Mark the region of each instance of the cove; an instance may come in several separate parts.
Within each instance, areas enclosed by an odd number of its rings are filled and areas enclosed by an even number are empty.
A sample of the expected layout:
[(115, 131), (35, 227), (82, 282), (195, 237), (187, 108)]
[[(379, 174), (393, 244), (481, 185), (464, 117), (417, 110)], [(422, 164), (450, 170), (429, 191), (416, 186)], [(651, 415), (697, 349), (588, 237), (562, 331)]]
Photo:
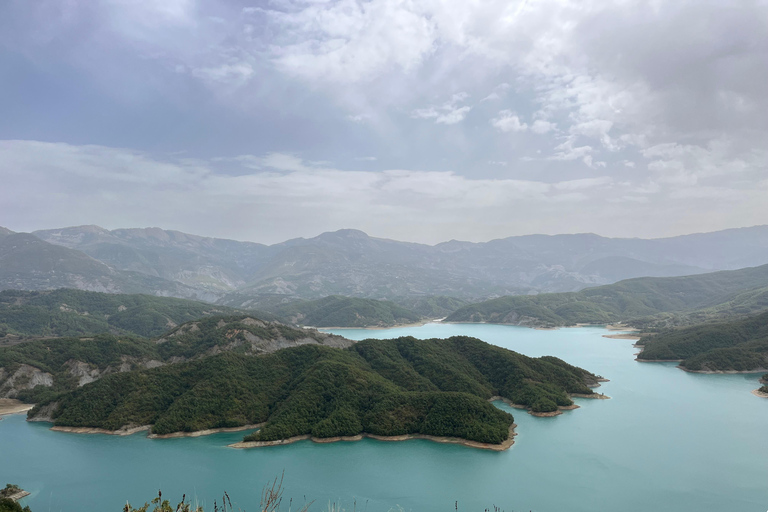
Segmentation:
[(305, 441), (286, 446), (246, 450), (230, 449), (226, 445), (242, 439), (243, 432), (192, 438), (149, 440), (142, 433), (126, 437), (68, 434), (48, 431), (49, 424), (25, 423), (23, 415), (6, 416), (0, 423), (0, 484), (13, 481), (33, 494), (24, 501), (35, 511), (120, 511), (126, 500), (136, 505), (152, 498), (160, 487), (166, 497), (178, 499), (184, 493), (210, 508), (226, 489), (236, 507), (256, 511), (262, 487), (285, 470), (283, 511), (314, 499), (310, 510), (327, 510), (329, 501), (348, 511), (452, 511), (457, 501), (459, 511), (482, 511), (497, 506), (506, 511), (768, 511), (768, 400), (752, 396), (759, 375), (705, 375), (682, 372), (671, 363), (637, 363), (631, 341), (603, 338), (607, 330), (591, 327), (542, 331), (510, 326), (479, 324), (429, 324), (421, 326), (380, 330), (339, 329), (332, 332), (354, 339), (408, 336), (426, 338), (468, 335), (530, 356), (553, 355), (611, 379), (597, 390), (611, 396), (611, 400), (575, 399), (580, 408), (553, 418), (535, 418), (521, 410), (509, 409), (518, 423), (516, 442), (512, 449), (499, 453), (420, 440), (393, 443), (370, 440), (322, 444)]

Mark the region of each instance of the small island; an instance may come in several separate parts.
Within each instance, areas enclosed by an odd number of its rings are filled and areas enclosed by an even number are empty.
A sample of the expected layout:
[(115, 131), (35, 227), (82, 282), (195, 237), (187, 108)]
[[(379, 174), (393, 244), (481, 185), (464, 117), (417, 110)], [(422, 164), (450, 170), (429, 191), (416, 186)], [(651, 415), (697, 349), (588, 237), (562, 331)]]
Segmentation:
[(760, 382), (765, 384), (758, 389), (752, 391), (753, 394), (759, 397), (768, 398), (768, 374), (766, 374), (761, 377)]

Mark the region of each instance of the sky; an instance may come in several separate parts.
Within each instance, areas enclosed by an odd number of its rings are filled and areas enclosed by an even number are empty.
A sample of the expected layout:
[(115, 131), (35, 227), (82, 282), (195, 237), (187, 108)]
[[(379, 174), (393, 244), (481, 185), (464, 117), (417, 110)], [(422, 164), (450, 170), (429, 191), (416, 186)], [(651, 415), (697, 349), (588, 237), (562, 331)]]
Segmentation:
[(155, 226), (203, 235), (271, 243), (343, 228), (357, 228), (374, 236), (428, 243), (453, 239), (480, 241), (522, 234), (591, 232), (614, 237), (659, 237), (768, 223), (768, 1), (646, 0), (275, 0), (258, 2), (230, 0), (6, 0), (0, 3), (0, 224), (18, 232), (91, 223), (108, 228)]

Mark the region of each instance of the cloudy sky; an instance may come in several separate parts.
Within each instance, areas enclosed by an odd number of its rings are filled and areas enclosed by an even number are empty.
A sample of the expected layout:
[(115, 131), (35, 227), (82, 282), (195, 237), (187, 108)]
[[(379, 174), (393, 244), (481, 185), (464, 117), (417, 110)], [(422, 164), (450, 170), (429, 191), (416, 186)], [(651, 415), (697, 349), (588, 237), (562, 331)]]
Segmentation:
[(376, 236), (431, 243), (452, 239), (479, 241), (519, 234), (593, 232), (609, 236), (655, 237), (768, 223), (768, 1), (730, 0), (572, 0), (276, 0), (257, 2), (233, 0), (6, 0), (0, 3), (0, 225), (19, 231), (94, 223), (108, 228), (156, 226), (198, 234), (270, 243), (342, 228), (357, 228)]

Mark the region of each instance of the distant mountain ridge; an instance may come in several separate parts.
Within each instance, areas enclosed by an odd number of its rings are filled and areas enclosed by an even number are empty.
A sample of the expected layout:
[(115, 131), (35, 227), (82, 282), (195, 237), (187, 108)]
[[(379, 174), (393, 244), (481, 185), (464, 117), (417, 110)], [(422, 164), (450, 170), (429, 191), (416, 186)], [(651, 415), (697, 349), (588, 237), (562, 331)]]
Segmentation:
[(531, 296), (506, 296), (464, 306), (445, 318), (446, 322), (480, 322), (551, 327), (575, 325), (580, 323), (595, 324), (627, 322), (634, 326), (655, 329), (661, 327), (692, 324), (755, 314), (768, 310), (768, 264), (757, 267), (688, 276), (661, 278), (637, 278), (599, 287), (589, 288), (576, 292), (542, 294)]
[[(592, 234), (516, 236), (482, 243), (451, 241), (432, 246), (371, 237), (360, 231), (348, 229), (325, 233), (310, 239), (299, 238), (272, 245), (204, 237), (156, 228), (107, 230), (94, 225), (37, 231), (32, 235), (54, 247), (66, 248), (88, 257), (97, 279), (84, 270), (71, 278), (38, 271), (12, 277), (2, 275), (11, 264), (0, 260), (0, 287), (39, 289), (64, 286), (102, 291), (140, 292), (216, 301), (238, 307), (252, 297), (275, 295), (291, 298), (316, 299), (331, 295), (381, 299), (405, 297), (449, 296), (472, 301), (496, 296), (571, 291), (641, 276), (669, 277), (768, 264), (768, 225), (659, 239), (613, 239)], [(0, 245), (9, 237), (21, 234), (0, 234)], [(141, 285), (139, 277), (149, 280)]]

